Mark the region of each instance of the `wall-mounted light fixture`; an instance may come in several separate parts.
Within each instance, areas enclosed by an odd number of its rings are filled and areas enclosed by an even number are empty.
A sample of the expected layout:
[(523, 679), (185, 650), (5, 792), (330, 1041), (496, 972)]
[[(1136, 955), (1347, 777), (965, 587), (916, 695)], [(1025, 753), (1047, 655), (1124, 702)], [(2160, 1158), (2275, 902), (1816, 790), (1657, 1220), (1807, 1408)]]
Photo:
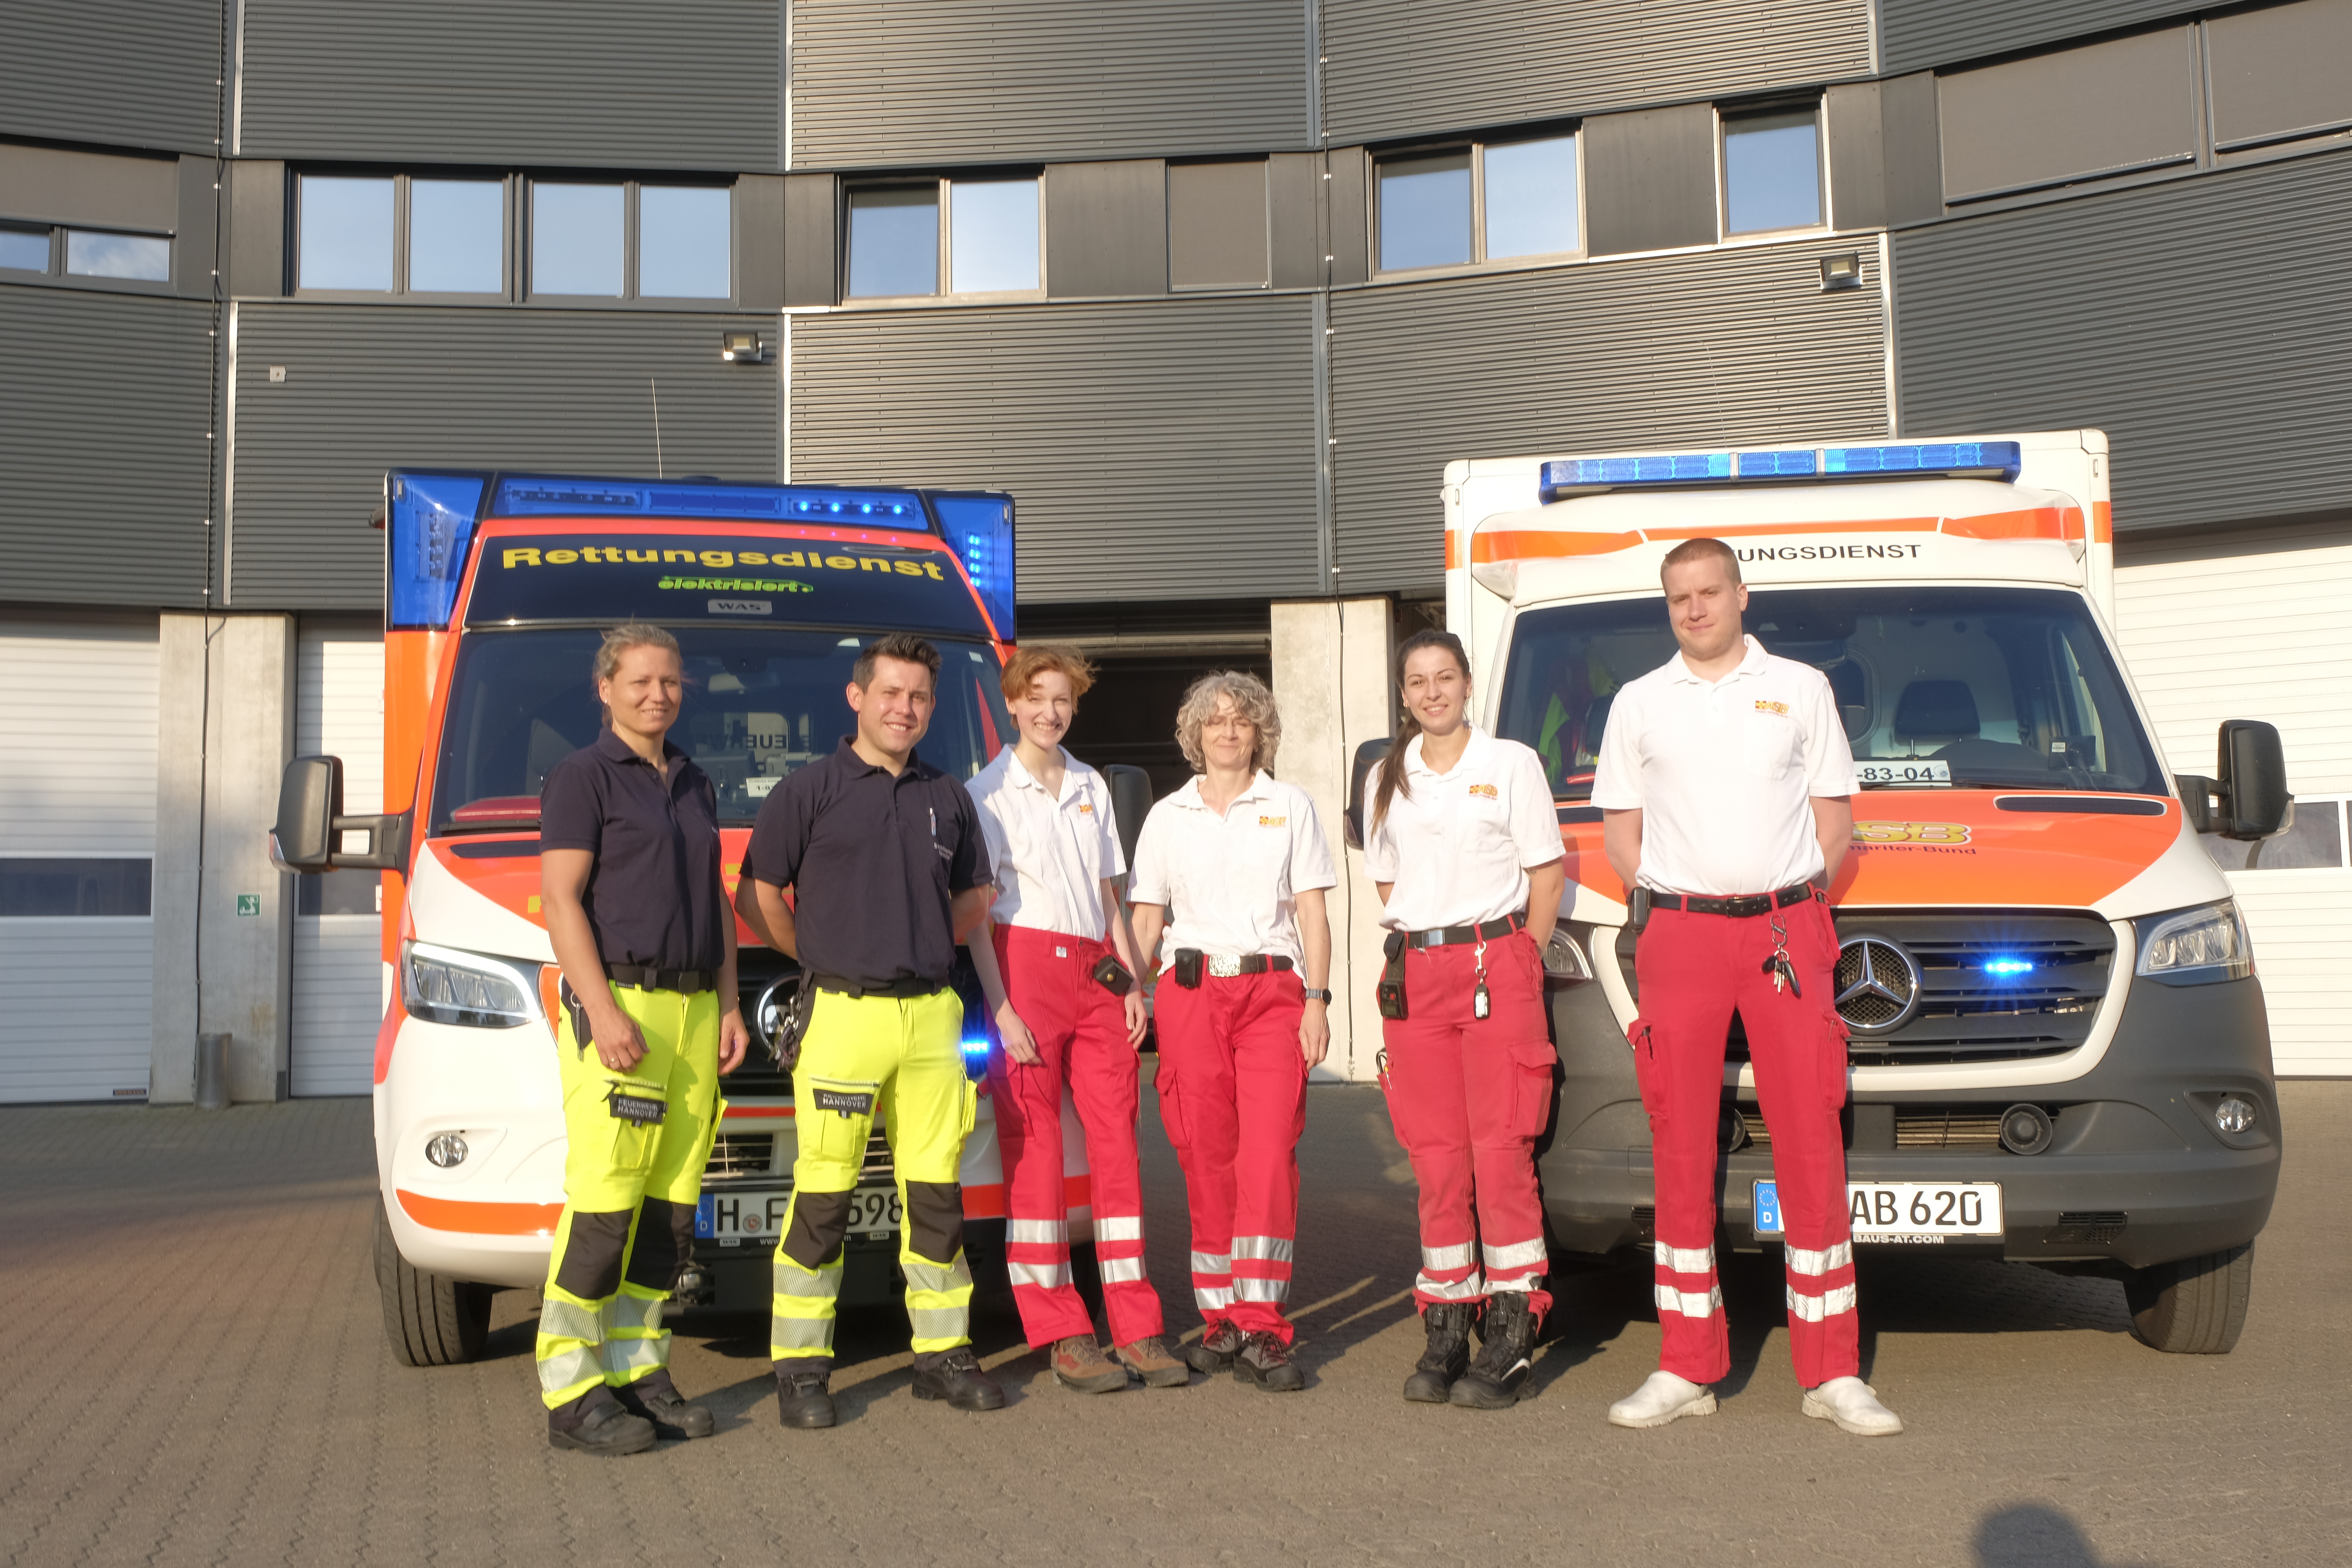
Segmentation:
[(1861, 257), (1857, 251), (1822, 257), (1820, 260), (1821, 289), (1825, 292), (1861, 289), (1863, 280)]
[(722, 332), (721, 359), (729, 363), (761, 363), (766, 362), (766, 349), (760, 333), (755, 331), (730, 330)]

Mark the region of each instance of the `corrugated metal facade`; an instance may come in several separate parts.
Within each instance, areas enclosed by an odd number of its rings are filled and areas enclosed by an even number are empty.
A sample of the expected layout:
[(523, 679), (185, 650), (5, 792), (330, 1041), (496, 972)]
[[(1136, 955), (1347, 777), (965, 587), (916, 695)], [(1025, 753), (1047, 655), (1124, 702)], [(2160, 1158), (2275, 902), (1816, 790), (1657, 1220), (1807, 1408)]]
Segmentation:
[(209, 307), (200, 302), (62, 289), (0, 286), (0, 598), (47, 603), (170, 605), (201, 605), (205, 592)]
[(792, 474), (800, 480), (880, 480), (1009, 489), (1018, 501), (1020, 598), (1043, 602), (1311, 595), (1318, 592), (1312, 300), (1286, 296), (1205, 298), (1017, 309), (841, 313), (797, 318), (793, 324)]
[(1881, 69), (1887, 75), (2000, 54), (2193, 12), (2177, 0), (1878, 0)]
[(2104, 427), (2114, 443), (2115, 517), (2118, 531), (2245, 521), (2342, 507), (2345, 479), (2332, 462), (2285, 459), (2352, 448), (2352, 405), (2343, 395), (2344, 365), (2352, 362), (2352, 297), (2343, 286), (2344, 214), (2352, 204), (2352, 158), (2332, 155), (2276, 163), (1910, 230), (1895, 237), (1899, 407), (1907, 432)]
[(7, 0), (0, 5), (0, 39), (5, 39), (6, 89), (0, 93), (0, 135), (207, 153), (214, 152), (224, 26), (230, 26), (227, 0)]
[(398, 4), (350, 5), (337, 0), (245, 0), (238, 153), (259, 157), (760, 171), (777, 167), (779, 5), (746, 0), (675, 0), (651, 6), (630, 0), (403, 0)]
[[(776, 368), (722, 363), (718, 334), (730, 326), (775, 332), (774, 320), (696, 313), (383, 307), (246, 302), (237, 307), (236, 419), (228, 571), (236, 607), (380, 608), (383, 534), (368, 527), (387, 466), (437, 463), (628, 473), (665, 471), (767, 481), (777, 476), (781, 396)], [(652, 380), (658, 383), (661, 449), (657, 458)], [(285, 367), (284, 383), (268, 381), (270, 365)]]
[[(386, 984), (378, 915), (365, 911), (296, 915), (291, 956), (289, 1061), (291, 1091), (296, 1097), (369, 1093), (375, 1038), (383, 1010)], [(295, 755), (334, 754), (344, 762), (344, 808), (352, 815), (373, 813), (382, 807), (383, 637), (373, 626), (305, 623), (298, 639)], [(352, 879), (370, 874), (337, 873)]]
[(1712, 0), (1664, 7), (1651, 0), (1325, 0), (1322, 25), (1327, 130), (1332, 142), (1436, 134), (1677, 100), (1736, 95), (1870, 73), (1868, 0)]
[(1175, 6), (1150, 0), (1024, 0), (985, 5), (942, 0), (792, 0), (792, 161), (793, 167), (848, 168), (1254, 152), (1311, 145), (1305, 5), (1300, 0), (1199, 0)]
[(1818, 258), (1843, 246), (1815, 242), (1374, 289), (1334, 295), (1331, 366), (1339, 582), (1345, 591), (1435, 590), (1443, 580), (1441, 481), (1448, 460), (1550, 451), (1868, 437), (1886, 430), (1882, 306), (1874, 259), (1865, 253), (1865, 288), (1830, 295), (1819, 290)]

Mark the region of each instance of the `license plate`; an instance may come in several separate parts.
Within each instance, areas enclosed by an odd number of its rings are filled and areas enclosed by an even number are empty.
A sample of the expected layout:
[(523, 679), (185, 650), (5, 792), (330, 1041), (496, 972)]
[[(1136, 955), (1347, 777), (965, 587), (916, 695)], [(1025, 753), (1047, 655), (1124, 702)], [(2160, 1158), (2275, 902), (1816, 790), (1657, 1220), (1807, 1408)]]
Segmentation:
[(1856, 762), (1855, 766), (1859, 782), (1867, 784), (1950, 784), (1952, 777), (1950, 763), (1947, 761), (1925, 760), (1907, 760), (1892, 762)]
[[(699, 1197), (695, 1229), (698, 1237), (728, 1245), (754, 1240), (772, 1242), (783, 1229), (790, 1199), (790, 1190), (707, 1192)], [(895, 1186), (861, 1188), (850, 1194), (847, 1233), (869, 1237), (889, 1237), (898, 1234), (903, 1219), (898, 1194)]]
[[(1940, 1246), (1948, 1237), (2000, 1239), (2006, 1235), (2001, 1186), (1997, 1183), (1849, 1183), (1847, 1198), (1853, 1242)], [(1753, 1229), (1759, 1237), (1781, 1235), (1784, 1226), (1775, 1181), (1754, 1183)]]

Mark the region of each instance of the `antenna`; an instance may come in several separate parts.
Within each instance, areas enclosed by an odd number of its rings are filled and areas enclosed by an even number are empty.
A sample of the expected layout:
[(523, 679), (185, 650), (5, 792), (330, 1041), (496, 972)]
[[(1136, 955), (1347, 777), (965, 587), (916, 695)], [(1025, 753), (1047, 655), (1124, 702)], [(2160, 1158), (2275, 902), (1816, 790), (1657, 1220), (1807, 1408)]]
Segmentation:
[(657, 478), (666, 479), (666, 469), (663, 463), (658, 404), (658, 391), (656, 378), (649, 376), (649, 384), (652, 394), (654, 429), (656, 449)]

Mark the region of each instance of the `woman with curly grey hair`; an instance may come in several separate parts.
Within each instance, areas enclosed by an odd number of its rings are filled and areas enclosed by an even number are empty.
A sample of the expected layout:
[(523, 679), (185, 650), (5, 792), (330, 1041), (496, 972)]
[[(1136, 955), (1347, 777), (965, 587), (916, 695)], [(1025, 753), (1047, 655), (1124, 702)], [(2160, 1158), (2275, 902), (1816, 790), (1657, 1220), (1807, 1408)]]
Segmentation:
[(1223, 670), (1194, 681), (1180, 709), (1176, 735), (1196, 777), (1154, 806), (1141, 830), (1129, 891), (1139, 956), (1150, 964), (1164, 930), (1171, 945), (1155, 994), (1160, 1064), (1156, 1084), (1163, 1120), (1186, 1176), (1194, 1296), (1207, 1331), (1187, 1356), (1204, 1373), (1224, 1370), (1266, 1391), (1299, 1390), (1305, 1378), (1289, 1353), (1294, 1330), (1282, 1310), (1291, 1277), (1297, 1196), (1297, 1142), (1303, 1130), (1307, 1073), (1327, 1052), (1330, 932), (1324, 895), (1339, 879), (1321, 825), (1307, 793), (1270, 775), (1282, 729), (1272, 692), (1255, 676)]

